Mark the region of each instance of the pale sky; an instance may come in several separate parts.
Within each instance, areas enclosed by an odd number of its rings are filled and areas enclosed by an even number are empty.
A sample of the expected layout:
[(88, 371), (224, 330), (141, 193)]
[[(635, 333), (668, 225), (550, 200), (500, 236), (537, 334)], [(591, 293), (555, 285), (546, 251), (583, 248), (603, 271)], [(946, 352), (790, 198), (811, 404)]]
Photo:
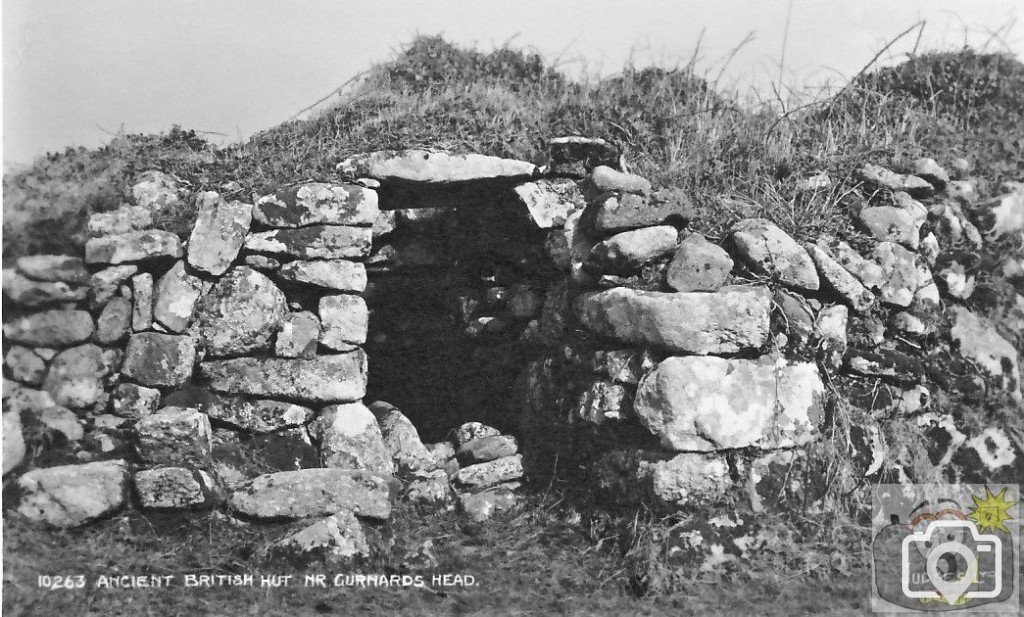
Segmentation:
[[(110, 139), (108, 132), (162, 132), (174, 125), (226, 134), (213, 140), (233, 141), (278, 124), (375, 62), (384, 60), (416, 34), (442, 34), (456, 42), (489, 48), (510, 40), (567, 63), (564, 68), (607, 74), (619, 70), (626, 61), (667, 66), (687, 63), (704, 28), (699, 67), (716, 75), (724, 57), (752, 31), (755, 39), (739, 51), (726, 72), (722, 84), (745, 88), (775, 81), (791, 5), (783, 82), (797, 88), (816, 86), (826, 79), (850, 78), (891, 38), (920, 19), (927, 21), (920, 48), (955, 48), (967, 41), (1024, 56), (1024, 25), (1008, 26), (1021, 12), (1022, 0), (634, 0), (622, 3), (599, 0), (403, 0), (332, 1), (322, 0), (3, 0), (3, 153), (5, 165), (28, 163), (36, 156), (72, 145), (96, 146)], [(911, 50), (917, 36), (911, 35), (893, 49), (897, 54)]]

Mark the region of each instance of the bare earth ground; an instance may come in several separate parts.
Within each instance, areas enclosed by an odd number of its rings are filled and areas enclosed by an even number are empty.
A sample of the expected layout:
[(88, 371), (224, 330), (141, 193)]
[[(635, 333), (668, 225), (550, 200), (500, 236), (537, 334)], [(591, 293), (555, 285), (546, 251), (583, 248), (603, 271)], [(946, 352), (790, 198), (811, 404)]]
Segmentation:
[[(550, 615), (868, 615), (868, 574), (862, 570), (820, 581), (803, 575), (761, 573), (750, 576), (700, 578), (684, 585), (681, 591), (638, 598), (618, 549), (594, 541), (578, 519), (541, 508), (526, 508), (479, 525), (454, 512), (426, 515), (399, 511), (393, 521), (395, 548), (373, 557), (369, 564), (345, 568), (315, 565), (302, 569), (258, 557), (260, 549), (282, 533), (283, 527), (237, 526), (219, 515), (200, 515), (176, 528), (163, 527), (170, 522), (132, 512), (76, 531), (47, 531), (27, 524), (12, 513), (4, 519), (4, 560), (3, 613), (8, 616), (33, 615), (286, 615), (361, 614)], [(331, 588), (335, 573), (422, 574), (428, 582), (433, 574), (470, 574), (477, 580), (473, 587), (387, 588)], [(179, 585), (161, 589), (90, 589), (100, 575), (177, 574)], [(255, 573), (256, 587), (185, 588), (180, 582), (185, 573), (206, 574)], [(40, 590), (38, 575), (83, 574), (88, 582), (84, 590)], [(260, 574), (295, 574), (291, 587), (260, 589)], [(328, 588), (303, 587), (303, 574), (327, 574)], [(418, 552), (414, 549), (429, 539), (433, 548)]]

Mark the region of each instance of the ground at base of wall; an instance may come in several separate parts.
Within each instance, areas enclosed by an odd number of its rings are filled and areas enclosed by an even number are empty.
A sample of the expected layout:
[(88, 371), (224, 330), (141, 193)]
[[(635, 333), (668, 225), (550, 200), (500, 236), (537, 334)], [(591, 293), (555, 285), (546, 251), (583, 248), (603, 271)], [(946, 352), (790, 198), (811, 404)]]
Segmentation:
[[(402, 511), (393, 518), (393, 547), (375, 554), (367, 563), (348, 566), (311, 565), (301, 570), (257, 556), (276, 534), (272, 527), (240, 525), (219, 514), (198, 515), (190, 520), (165, 520), (132, 512), (76, 531), (48, 531), (23, 523), (15, 516), (4, 518), (4, 612), (13, 615), (73, 614), (78, 615), (155, 615), (178, 614), (241, 615), (391, 614), (564, 614), (783, 615), (804, 614), (859, 615), (868, 612), (868, 570), (858, 567), (840, 575), (820, 576), (799, 564), (751, 564), (751, 572), (741, 568), (728, 574), (696, 575), (676, 583), (669, 593), (636, 588), (656, 584), (658, 566), (639, 568), (647, 573), (637, 577), (636, 546), (626, 552), (613, 530), (631, 527), (629, 519), (581, 520), (577, 511), (564, 509), (555, 495), (533, 498), (528, 505), (480, 525), (453, 511), (430, 514)], [(428, 588), (331, 586), (335, 574), (424, 575)], [(140, 589), (94, 589), (100, 575), (177, 575), (175, 587)], [(215, 575), (254, 573), (256, 586), (182, 587), (184, 573)], [(38, 576), (85, 575), (86, 589), (41, 589)], [(472, 586), (430, 584), (432, 575), (472, 575)], [(260, 575), (294, 575), (290, 586), (261, 590)], [(304, 587), (304, 574), (326, 574), (327, 588)]]

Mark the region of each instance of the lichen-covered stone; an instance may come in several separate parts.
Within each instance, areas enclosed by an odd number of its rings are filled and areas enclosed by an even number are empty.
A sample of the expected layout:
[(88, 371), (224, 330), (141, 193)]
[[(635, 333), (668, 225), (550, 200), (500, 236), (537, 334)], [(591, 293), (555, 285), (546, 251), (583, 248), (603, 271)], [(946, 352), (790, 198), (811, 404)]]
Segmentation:
[(823, 287), (839, 296), (844, 302), (857, 311), (865, 311), (873, 305), (875, 299), (873, 294), (852, 274), (818, 245), (807, 243), (804, 246), (817, 268)]
[(62, 348), (81, 343), (89, 339), (94, 331), (93, 319), (87, 311), (75, 310), (49, 310), (28, 315), (3, 324), (3, 333), (10, 342), (36, 347)]
[(233, 269), (220, 279), (200, 301), (198, 312), (199, 330), (210, 356), (232, 356), (269, 349), (274, 335), (288, 311), (287, 301), (282, 291), (266, 276), (250, 268), (242, 266)]
[(334, 514), (311, 524), (275, 543), (271, 550), (272, 554), (283, 557), (294, 563), (305, 565), (314, 562), (333, 564), (345, 563), (357, 558), (369, 557), (370, 543), (358, 518), (349, 510), (342, 510)]
[(178, 259), (182, 256), (182, 247), (180, 239), (171, 232), (153, 229), (87, 239), (85, 247), (85, 261), (89, 264), (120, 264), (130, 262), (139, 262), (162, 258)]
[(350, 184), (334, 185), (322, 183), (307, 183), (292, 187), (288, 187), (259, 199), (252, 210), (253, 218), (260, 223), (269, 227), (286, 228), (302, 227), (319, 224), (363, 226), (372, 226), (378, 215), (378, 199), (375, 191), (361, 186)]
[(385, 520), (390, 516), (389, 486), (383, 478), (370, 472), (325, 468), (318, 468), (264, 474), (240, 485), (229, 495), (228, 504), (232, 509), (242, 515), (260, 520), (283, 520), (332, 515), (340, 511), (350, 511), (359, 516)]
[(596, 206), (593, 215), (593, 226), (595, 231), (607, 234), (667, 223), (682, 224), (694, 218), (694, 209), (692, 201), (684, 194), (677, 191), (659, 192), (649, 197), (639, 194), (612, 192), (596, 196)]
[(320, 335), (321, 324), (319, 318), (313, 313), (309, 311), (290, 312), (282, 318), (281, 327), (275, 339), (275, 355), (288, 358), (303, 358), (308, 359), (315, 356)]
[(136, 450), (140, 458), (147, 463), (162, 465), (186, 465), (200, 467), (209, 466), (211, 460), (212, 440), (212, 431), (208, 416), (194, 409), (167, 407), (140, 419), (135, 425), (136, 443)]
[(140, 505), (144, 508), (169, 509), (183, 509), (194, 508), (210, 505), (213, 500), (213, 480), (206, 472), (182, 467), (163, 467), (135, 472), (134, 484)]
[(424, 477), (414, 478), (409, 482), (405, 495), (406, 500), (417, 505), (435, 507), (445, 506), (451, 502), (453, 495), (447, 472), (442, 468), (424, 473)]
[(150, 329), (153, 323), (154, 291), (154, 280), (151, 273), (142, 273), (132, 277), (133, 307), (131, 319), (132, 332), (138, 332)]
[(591, 474), (601, 495), (617, 503), (630, 504), (646, 503), (673, 509), (683, 507), (706, 506), (720, 501), (733, 485), (728, 462), (723, 456), (715, 454), (691, 453), (673, 454), (630, 449), (632, 450), (613, 450), (601, 455), (591, 466)]
[(667, 285), (673, 289), (681, 292), (704, 291), (713, 292), (721, 288), (730, 274), (734, 263), (725, 250), (705, 239), (703, 235), (695, 233), (687, 235), (677, 248), (667, 271)]
[(914, 250), (918, 248), (920, 240), (920, 228), (925, 220), (916, 217), (906, 209), (892, 206), (876, 206), (862, 209), (857, 218), (863, 227), (876, 239), (884, 241), (895, 242)]
[(816, 245), (820, 248), (846, 270), (853, 275), (868, 289), (879, 289), (885, 277), (880, 266), (873, 261), (866, 259), (847, 243), (828, 236), (822, 236), (818, 241)]
[(369, 312), (365, 301), (361, 296), (351, 295), (331, 295), (322, 297), (319, 302), (319, 314), (321, 326), (319, 338), (320, 344), (333, 350), (346, 350), (351, 349), (353, 345), (365, 344), (369, 322)]
[(485, 425), (479, 422), (467, 422), (454, 429), (451, 437), (456, 448), (460, 447), (471, 440), (489, 436), (500, 435), (500, 431), (495, 428)]
[(156, 412), (160, 402), (160, 391), (154, 388), (150, 388), (130, 383), (122, 383), (117, 386), (111, 398), (111, 408), (114, 414), (120, 417), (138, 419)]
[(95, 337), (96, 341), (102, 344), (109, 345), (114, 344), (124, 339), (130, 330), (132, 315), (132, 301), (120, 296), (112, 299), (108, 302), (97, 319)]
[(361, 399), (365, 393), (367, 375), (366, 354), (358, 349), (347, 353), (318, 356), (312, 359), (264, 358), (241, 358), (203, 362), (200, 367), (201, 375), (207, 380), (214, 391), (230, 394), (241, 394), (259, 397), (292, 399), (303, 401), (326, 403), (352, 402)]
[(86, 298), (89, 288), (79, 285), (72, 285), (59, 281), (39, 281), (31, 279), (12, 269), (4, 269), (2, 279), (2, 285), (3, 295), (15, 303), (27, 307), (34, 307), (67, 302), (78, 302)]
[(4, 361), (8, 373), (13, 380), (30, 385), (37, 386), (41, 384), (46, 370), (46, 362), (29, 348), (16, 345), (12, 345), (5, 356)]
[(211, 418), (229, 424), (244, 430), (259, 433), (265, 433), (291, 427), (306, 425), (316, 414), (312, 409), (289, 402), (265, 399), (251, 400), (238, 397), (226, 397), (214, 396), (203, 409)]
[(226, 202), (217, 192), (207, 191), (199, 194), (196, 198), (198, 217), (188, 242), (187, 261), (194, 268), (218, 276), (226, 272), (236, 258), (251, 224), (253, 210), (250, 205), (238, 201)]
[(482, 488), (523, 478), (522, 456), (517, 454), (512, 456), (473, 465), (461, 468), (454, 480), (461, 486)]
[(292, 229), (282, 229), (251, 233), (246, 237), (244, 245), (247, 250), (260, 253), (282, 254), (299, 259), (350, 259), (366, 257), (369, 253), (372, 239), (372, 230), (368, 227), (362, 227), (331, 225), (317, 225)]
[(109, 236), (144, 230), (153, 226), (154, 220), (154, 212), (146, 207), (139, 205), (122, 204), (119, 208), (111, 211), (92, 214), (87, 223), (87, 231), (90, 237)]
[(366, 267), (361, 263), (345, 260), (304, 261), (298, 260), (282, 266), (276, 275), (281, 281), (310, 285), (330, 290), (360, 293), (365, 290), (367, 283)]
[(89, 275), (81, 258), (67, 255), (33, 255), (17, 258), (16, 263), (18, 272), (30, 279), (38, 281), (55, 282), (61, 282), (76, 286), (88, 284)]
[(119, 292), (121, 286), (138, 271), (138, 266), (131, 264), (115, 266), (98, 271), (90, 277), (91, 300), (90, 304), (93, 309), (99, 308), (104, 305)]
[(491, 461), (515, 455), (519, 450), (517, 441), (513, 436), (505, 435), (496, 435), (471, 440), (460, 446), (457, 453), (460, 463), (467, 466)]
[(2, 474), (5, 475), (20, 465), (23, 461), (27, 452), (23, 434), (20, 413), (16, 411), (3, 411), (2, 416)]
[(43, 387), (58, 405), (80, 409), (89, 407), (96, 403), (104, 393), (103, 378), (108, 372), (101, 348), (91, 343), (63, 350), (51, 361)]
[(892, 191), (903, 191), (916, 198), (924, 198), (932, 196), (935, 191), (935, 187), (925, 180), (917, 176), (911, 175), (899, 174), (879, 166), (871, 164), (865, 164), (860, 171), (860, 175), (869, 182)]
[(768, 276), (784, 284), (807, 290), (814, 291), (819, 288), (819, 279), (813, 262), (803, 247), (776, 225), (767, 219), (747, 219), (733, 225), (731, 238), (737, 252), (755, 273)]
[(366, 177), (378, 180), (386, 186), (390, 183), (446, 184), (501, 179), (507, 180), (528, 179), (535, 175), (537, 166), (527, 162), (477, 154), (453, 154), (444, 152), (411, 149), (402, 151), (389, 150), (358, 154), (341, 162), (337, 170), (348, 178)]
[(668, 224), (617, 233), (594, 246), (591, 250), (585, 266), (593, 272), (601, 273), (628, 274), (638, 269), (644, 264), (673, 251), (677, 245), (677, 230)]
[(185, 331), (192, 321), (196, 306), (202, 294), (202, 281), (197, 277), (187, 272), (184, 261), (178, 261), (157, 281), (153, 309), (153, 318), (171, 332), (178, 333)]
[(397, 408), (383, 401), (377, 401), (369, 406), (380, 428), (384, 446), (393, 461), (396, 472), (403, 478), (426, 478), (440, 467), (435, 458), (421, 441), (417, 430), (411, 421)]
[(823, 415), (825, 389), (815, 365), (807, 363), (790, 364), (785, 361), (728, 359), (712, 357), (672, 357), (663, 361), (639, 385), (633, 409), (641, 423), (660, 439), (662, 446), (677, 451), (712, 451), (746, 447), (775, 448), (801, 445), (813, 439)]
[(912, 252), (892, 242), (880, 242), (873, 253), (874, 259), (882, 269), (882, 279), (880, 288), (881, 298), (883, 302), (901, 307), (908, 307), (913, 300), (915, 292), (919, 289), (918, 271), (915, 256)]
[(1005, 236), (1024, 233), (1024, 188), (1017, 187), (1017, 189), (976, 206), (971, 213), (979, 231), (990, 238), (999, 238)]
[(849, 315), (848, 308), (842, 305), (833, 305), (820, 310), (814, 321), (814, 335), (823, 363), (834, 370), (840, 367), (847, 348), (848, 340), (847, 332)]
[(959, 351), (960, 355), (975, 362), (1000, 382), (1003, 388), (1012, 394), (1017, 401), (1021, 401), (1021, 376), (1018, 352), (1012, 343), (1001, 336), (991, 323), (962, 307), (952, 307), (954, 322), (950, 333)]
[(623, 288), (582, 294), (577, 302), (577, 313), (582, 324), (594, 333), (630, 344), (661, 347), (667, 350), (697, 354), (734, 353), (744, 349), (761, 347), (767, 339), (769, 330), (770, 291), (761, 287), (746, 288), (732, 287), (713, 293), (672, 293), (639, 291)]
[(311, 430), (320, 445), (322, 464), (326, 467), (353, 470), (365, 470), (384, 475), (393, 475), (395, 471), (390, 453), (385, 447), (380, 428), (373, 413), (360, 402), (325, 407), (312, 425)]
[(115, 460), (30, 470), (18, 479), (17, 484), (21, 495), (17, 511), (32, 521), (45, 523), (56, 528), (72, 528), (91, 522), (116, 511), (125, 504), (128, 473), (124, 460)]
[(143, 386), (158, 387), (169, 387), (180, 386), (191, 378), (196, 358), (196, 341), (192, 336), (164, 334), (152, 332), (134, 333), (128, 340), (122, 372), (125, 376)]

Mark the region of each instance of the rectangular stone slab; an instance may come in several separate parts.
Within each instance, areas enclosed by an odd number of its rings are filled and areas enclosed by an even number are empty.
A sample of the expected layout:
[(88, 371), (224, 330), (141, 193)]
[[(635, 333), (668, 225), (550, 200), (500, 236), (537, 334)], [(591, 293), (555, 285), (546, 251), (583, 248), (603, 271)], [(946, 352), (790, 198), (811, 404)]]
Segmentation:
[(769, 334), (770, 292), (765, 287), (730, 287), (714, 293), (690, 292), (657, 292), (639, 291), (620, 287), (604, 291), (583, 294), (577, 301), (576, 309), (581, 323), (594, 333), (626, 343), (658, 347), (675, 352), (703, 355), (730, 353), (763, 346)]
[(261, 358), (249, 357), (203, 362), (200, 368), (201, 376), (208, 382), (211, 389), (223, 393), (324, 403), (349, 402), (361, 399), (365, 393), (367, 380), (367, 358), (361, 348), (348, 353), (318, 356), (312, 359), (290, 358)]
[(327, 516), (342, 510), (348, 510), (359, 516), (385, 520), (390, 516), (389, 486), (381, 476), (367, 472), (325, 468), (279, 472), (262, 475), (238, 487), (228, 498), (229, 507), (242, 515), (260, 520), (283, 520)]

